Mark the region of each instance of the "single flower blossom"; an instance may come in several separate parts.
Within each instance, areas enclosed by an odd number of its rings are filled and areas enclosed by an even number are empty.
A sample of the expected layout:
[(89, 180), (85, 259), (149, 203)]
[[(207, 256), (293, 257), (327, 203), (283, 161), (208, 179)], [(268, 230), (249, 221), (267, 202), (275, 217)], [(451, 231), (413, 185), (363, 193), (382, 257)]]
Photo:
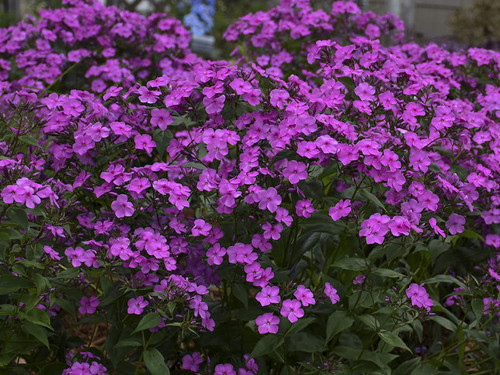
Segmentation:
[(283, 305), (281, 309), (280, 314), (288, 319), (291, 323), (295, 323), (298, 319), (304, 316), (304, 312), (299, 301), (295, 299), (294, 300), (288, 299), (284, 301), (283, 300)]
[(330, 283), (326, 282), (325, 281), (325, 286), (324, 291), (325, 295), (331, 299), (332, 304), (337, 304), (335, 303), (339, 302), (340, 298), (337, 292), (337, 291)]
[(84, 315), (85, 314), (94, 314), (100, 302), (98, 298), (94, 296), (88, 297), (82, 297), (80, 301), (80, 306), (78, 310), (80, 314)]
[(351, 211), (351, 202), (350, 198), (345, 200), (341, 200), (334, 206), (329, 208), (329, 216), (333, 219), (331, 220), (337, 221), (344, 217), (348, 216)]
[(133, 314), (140, 315), (142, 314), (144, 309), (149, 303), (149, 302), (145, 300), (143, 296), (139, 296), (138, 298), (131, 298), (128, 302), (128, 311), (127, 309), (128, 314)]
[(128, 199), (126, 195), (122, 194), (121, 194), (119, 195), (118, 195), (117, 199), (111, 203), (111, 207), (115, 213), (116, 217), (120, 218), (132, 216), (135, 211), (131, 202), (128, 202)]
[(256, 323), (258, 330), (260, 334), (264, 334), (268, 333), (275, 334), (278, 332), (278, 327), (280, 320), (278, 317), (271, 313), (266, 313), (262, 315), (261, 315), (256, 318)]

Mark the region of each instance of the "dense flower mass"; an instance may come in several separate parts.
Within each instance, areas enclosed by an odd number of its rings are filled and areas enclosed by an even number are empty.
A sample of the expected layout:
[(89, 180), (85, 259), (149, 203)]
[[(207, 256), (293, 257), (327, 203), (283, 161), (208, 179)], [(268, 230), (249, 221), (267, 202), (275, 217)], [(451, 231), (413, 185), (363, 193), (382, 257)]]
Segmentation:
[[(402, 24), (395, 16), (361, 12), (353, 1), (334, 1), (330, 11), (313, 9), (306, 0), (285, 0), (274, 9), (245, 16), (227, 30), (226, 39), (241, 42), (235, 62), (202, 60), (188, 50), (189, 35), (178, 21), (155, 13), (148, 18), (90, 1), (66, 0), (64, 9), (42, 11), (40, 20), (29, 19), (0, 32), (0, 117), (0, 222), (0, 295), (7, 295), (0, 319), (20, 335), (5, 334), (0, 360), (13, 368), (24, 357), (36, 373), (46, 366), (65, 373), (132, 373), (142, 361), (151, 373), (255, 374), (280, 368), (279, 373), (315, 371), (347, 371), (355, 367), (368, 374), (399, 367), (401, 371), (425, 370), (430, 365), (443, 372), (464, 366), (481, 370), (498, 368), (499, 273), (500, 223), (500, 54), (483, 48), (453, 53), (434, 44), (423, 46), (401, 41)], [(464, 363), (453, 354), (455, 349), (471, 352), (471, 362)], [(395, 44), (383, 45), (383, 35), (392, 35)], [(53, 353), (54, 363), (44, 362), (48, 350)], [(416, 356), (425, 345), (431, 354)], [(31, 340), (21, 352), (17, 343)]]

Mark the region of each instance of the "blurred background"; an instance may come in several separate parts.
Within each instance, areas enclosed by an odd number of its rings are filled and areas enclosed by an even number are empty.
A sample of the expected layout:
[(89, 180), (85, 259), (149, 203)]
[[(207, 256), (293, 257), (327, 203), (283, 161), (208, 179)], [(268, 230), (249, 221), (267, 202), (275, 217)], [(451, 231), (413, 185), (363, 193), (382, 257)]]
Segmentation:
[[(443, 43), (452, 48), (475, 46), (500, 49), (500, 0), (355, 0), (363, 10), (379, 13), (391, 12), (397, 14), (404, 20), (408, 35), (418, 42), (432, 42)], [(191, 31), (194, 37), (194, 44), (198, 43), (197, 48), (205, 49), (205, 53), (215, 55), (225, 52), (228, 47), (221, 38), (222, 34), (228, 26), (241, 16), (251, 12), (268, 9), (276, 5), (280, 0), (98, 0), (107, 5), (115, 5), (122, 8), (147, 14), (154, 12), (163, 12), (182, 20)], [(17, 22), (26, 14), (36, 15), (39, 9), (61, 7), (61, 0), (0, 0), (0, 26), (5, 27)], [(333, 0), (311, 0), (316, 6), (329, 7)]]

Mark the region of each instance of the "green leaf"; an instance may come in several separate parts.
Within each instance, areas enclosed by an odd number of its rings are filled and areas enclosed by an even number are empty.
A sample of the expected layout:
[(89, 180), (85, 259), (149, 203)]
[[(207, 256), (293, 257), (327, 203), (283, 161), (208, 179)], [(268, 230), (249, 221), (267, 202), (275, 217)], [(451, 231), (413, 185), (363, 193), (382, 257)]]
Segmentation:
[(21, 239), (23, 236), (19, 231), (12, 229), (5, 228), (0, 230), (0, 238), (11, 240)]
[(69, 313), (74, 317), (76, 316), (76, 308), (75, 304), (67, 300), (59, 298), (55, 298), (54, 301), (56, 304)]
[(292, 324), (290, 328), (286, 331), (285, 336), (290, 336), (296, 334), (304, 329), (308, 326), (313, 322), (315, 321), (315, 318), (304, 318), (300, 319), (296, 322)]
[(162, 318), (161, 317), (158, 313), (155, 313), (151, 312), (151, 313), (146, 314), (141, 320), (135, 329), (132, 333), (133, 334), (148, 329), (156, 327), (160, 324)]
[(200, 163), (194, 162), (189, 162), (182, 164), (182, 168), (192, 168), (200, 170), (202, 170), (206, 169), (206, 166)]
[(7, 304), (1, 304), (0, 307), (0, 316), (5, 315), (13, 315), (15, 314), (18, 307), (13, 305)]
[(244, 308), (248, 308), (248, 291), (243, 284), (239, 283), (234, 283), (231, 290), (233, 295), (246, 307)]
[(456, 324), (451, 321), (450, 320), (440, 316), (436, 315), (435, 316), (431, 316), (430, 319), (431, 320), (437, 323), (446, 329), (450, 331), (454, 332), (457, 328)]
[(321, 200), (323, 197), (323, 185), (321, 181), (313, 179), (314, 180), (306, 181), (299, 181), (298, 186), (306, 196), (317, 200)]
[(43, 293), (46, 289), (46, 288), (50, 288), (50, 284), (47, 279), (38, 273), (34, 273), (33, 275), (33, 279), (36, 287), (37, 289), (37, 294), (39, 295)]
[(410, 323), (414, 331), (417, 335), (419, 341), (420, 343), (423, 339), (423, 326), (420, 320), (416, 319)]
[(56, 278), (61, 279), (73, 279), (78, 275), (79, 271), (79, 269), (77, 268), (69, 268), (65, 270), (60, 272), (56, 277)]
[(44, 328), (29, 322), (24, 321), (23, 324), (22, 328), (24, 332), (33, 336), (37, 339), (50, 350), (48, 339), (47, 331)]
[(371, 329), (371, 330), (376, 331), (380, 328), (380, 324), (374, 316), (366, 314), (358, 316), (359, 320), (360, 320)]
[(324, 345), (324, 341), (319, 337), (309, 333), (305, 332), (301, 332), (287, 338), (287, 345), (286, 347), (288, 351), (297, 351), (306, 352), (310, 353), (321, 352), (325, 349)]
[(36, 139), (31, 137), (27, 135), (22, 135), (18, 138), (23, 142), (27, 144), (35, 146), (39, 148), (41, 147)]
[(15, 354), (6, 354), (0, 353), (0, 368), (1, 368), (8, 365), (16, 356)]
[(52, 330), (52, 328), (50, 322), (50, 318), (47, 312), (43, 310), (37, 309), (33, 309), (26, 313), (20, 313), (21, 317), (36, 325), (42, 326), (48, 328)]
[(377, 206), (381, 208), (385, 211), (386, 211), (386, 209), (384, 205), (377, 197), (367, 190), (365, 189), (363, 189), (357, 192), (361, 195), (361, 196), (365, 198), (369, 201), (373, 203)]
[(355, 86), (353, 78), (352, 78), (348, 76), (341, 76), (343, 77), (338, 77), (338, 81), (339, 81), (345, 85), (349, 90), (350, 92), (354, 92)]
[(153, 134), (153, 138), (156, 144), (156, 149), (158, 152), (160, 158), (162, 158), (170, 141), (173, 137), (172, 133), (169, 130), (161, 131), (161, 129), (157, 129)]
[(338, 345), (333, 348), (333, 353), (339, 356), (348, 360), (355, 361), (357, 360), (361, 352), (361, 348), (353, 348), (349, 346), (342, 345)]
[(406, 361), (399, 365), (393, 372), (394, 375), (408, 375), (408, 372), (413, 370), (414, 369), (419, 365), (421, 361), (420, 357), (416, 357), (416, 358), (409, 360)]
[(32, 295), (26, 294), (21, 300), (24, 304), (23, 309), (26, 313), (32, 310), (40, 301), (40, 295)]
[(468, 289), (466, 285), (465, 284), (454, 277), (449, 275), (437, 275), (425, 281), (425, 284), (442, 283), (453, 283), (465, 289), (466, 290)]
[(158, 350), (153, 348), (154, 349), (150, 349), (144, 350), (143, 355), (144, 361), (148, 370), (150, 371), (152, 375), (170, 375), (170, 368), (166, 365), (162, 354)]
[(125, 340), (120, 340), (117, 344), (113, 346), (114, 348), (133, 347), (139, 347), (143, 345), (142, 340), (136, 339), (123, 339)]
[(410, 352), (412, 352), (408, 346), (402, 341), (396, 333), (391, 332), (387, 331), (382, 331), (384, 332), (378, 332), (379, 337), (385, 342), (390, 345), (396, 347), (402, 348)]
[(452, 241), (454, 245), (458, 239), (459, 238), (479, 239), (484, 242), (485, 241), (483, 237), (481, 235), (474, 231), (470, 229), (467, 229), (453, 237), (452, 236)]
[(26, 288), (33, 287), (33, 283), (29, 280), (9, 274), (10, 275), (0, 275), (0, 295), (7, 295), (11, 293), (16, 292), (21, 289)]
[(471, 303), (472, 305), (472, 309), (478, 321), (483, 317), (484, 308), (484, 304), (482, 300), (478, 298), (474, 298)]
[(284, 341), (283, 337), (271, 334), (267, 334), (267, 335), (260, 339), (255, 346), (251, 354), (251, 357), (254, 358), (267, 354), (273, 351), (282, 345)]
[(412, 375), (434, 375), (438, 372), (436, 368), (428, 363), (420, 363), (417, 368), (416, 368), (409, 374)]
[(433, 239), (429, 244), (428, 249), (431, 256), (433, 260), (434, 260), (442, 254), (449, 250), (452, 246), (448, 243), (442, 242), (444, 241)]
[(398, 272), (394, 271), (390, 269), (382, 268), (378, 268), (372, 273), (383, 277), (394, 278), (400, 278), (404, 277), (404, 275)]
[(347, 329), (353, 325), (354, 319), (350, 317), (348, 317), (344, 311), (336, 311), (328, 317), (326, 332), (326, 339), (325, 343), (327, 343), (337, 334)]
[(358, 271), (362, 271), (367, 269), (368, 267), (366, 260), (361, 258), (344, 258), (334, 263), (332, 266), (333, 267), (339, 268), (347, 270)]
[(27, 229), (28, 225), (28, 218), (26, 213), (23, 209), (17, 208), (15, 208), (10, 210), (8, 216), (12, 221), (20, 226), (24, 229)]
[(367, 361), (374, 363), (382, 369), (387, 370), (389, 370), (384, 373), (391, 373), (390, 369), (388, 366), (388, 364), (399, 356), (395, 354), (379, 352), (372, 352), (374, 351), (365, 350), (361, 359)]
[(53, 362), (44, 367), (38, 374), (39, 375), (47, 375), (60, 374), (69, 366), (65, 363), (59, 362)]

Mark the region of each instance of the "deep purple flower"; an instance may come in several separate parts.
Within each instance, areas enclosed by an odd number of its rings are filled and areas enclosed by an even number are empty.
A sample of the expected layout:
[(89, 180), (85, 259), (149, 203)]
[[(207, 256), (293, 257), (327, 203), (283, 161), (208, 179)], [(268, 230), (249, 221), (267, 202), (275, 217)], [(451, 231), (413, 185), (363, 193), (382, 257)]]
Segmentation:
[(100, 302), (98, 298), (94, 296), (88, 297), (82, 297), (80, 301), (80, 306), (78, 310), (81, 314), (94, 314), (94, 313), (99, 305)]

